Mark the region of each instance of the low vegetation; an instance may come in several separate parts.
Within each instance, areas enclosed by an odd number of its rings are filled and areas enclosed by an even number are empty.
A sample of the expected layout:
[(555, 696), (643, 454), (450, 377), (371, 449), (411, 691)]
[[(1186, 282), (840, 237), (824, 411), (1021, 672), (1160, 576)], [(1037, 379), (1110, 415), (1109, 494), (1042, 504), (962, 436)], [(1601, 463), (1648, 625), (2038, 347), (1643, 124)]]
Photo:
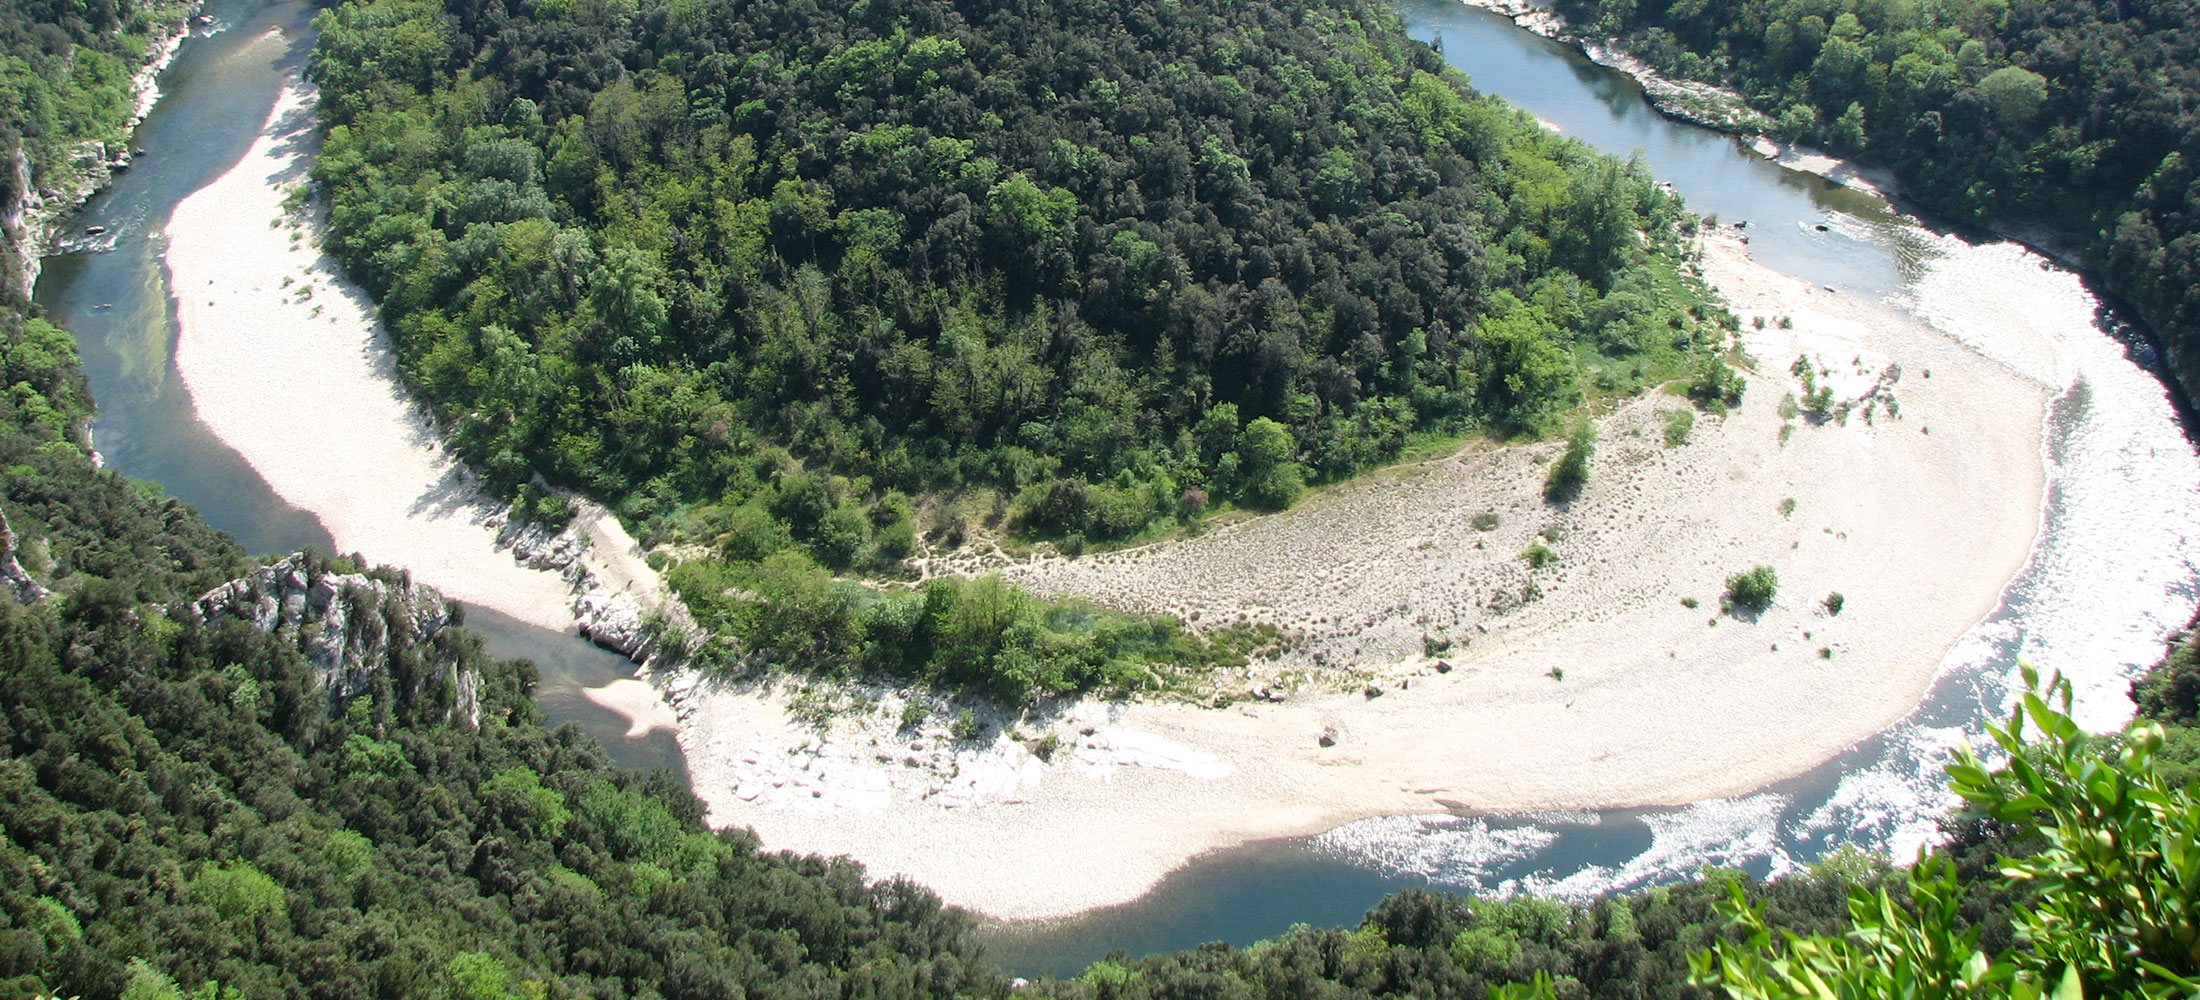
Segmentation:
[(1675, 409), (1666, 412), (1664, 419), (1664, 440), (1667, 446), (1677, 448), (1687, 443), (1695, 425), (1695, 412), (1689, 409)]
[(1169, 617), (1136, 616), (1100, 610), (1078, 602), (1045, 602), (994, 577), (935, 579), (918, 588), (876, 587), (835, 577), (799, 552), (784, 551), (754, 563), (694, 561), (674, 567), (667, 579), (710, 635), (689, 654), (703, 667), (717, 670), (740, 669), (751, 663), (832, 678), (878, 676), (985, 694), (1014, 706), (1042, 697), (1092, 691), (1114, 694), (1181, 687), (1213, 669), (1243, 665), (1250, 656), (1279, 653), (1287, 638), (1270, 626), (1239, 626), (1196, 633)]
[(1554, 503), (1566, 503), (1576, 498), (1586, 483), (1589, 475), (1589, 463), (1595, 451), (1596, 431), (1594, 425), (1583, 420), (1568, 432), (1566, 448), (1551, 467), (1547, 476), (1544, 492), (1547, 499)]
[(1769, 608), (1777, 596), (1778, 581), (1775, 568), (1765, 565), (1759, 565), (1747, 571), (1728, 576), (1723, 602), (1727, 610), (1757, 613)]

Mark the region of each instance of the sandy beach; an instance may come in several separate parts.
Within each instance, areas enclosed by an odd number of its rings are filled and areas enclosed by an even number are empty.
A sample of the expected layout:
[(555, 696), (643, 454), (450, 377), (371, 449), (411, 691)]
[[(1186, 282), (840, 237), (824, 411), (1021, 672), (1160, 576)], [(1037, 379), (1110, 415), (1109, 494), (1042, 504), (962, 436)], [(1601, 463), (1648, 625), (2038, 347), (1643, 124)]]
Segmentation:
[[(531, 624), (565, 632), (575, 627), (569, 580), (554, 569), (529, 568), (496, 543), (504, 509), (481, 494), (470, 472), (440, 449), (431, 423), (398, 383), (393, 354), (369, 298), (339, 275), (337, 262), (319, 249), (317, 218), (299, 219), (282, 204), (290, 189), (305, 181), (317, 142), (310, 89), (301, 82), (286, 88), (254, 144), (237, 165), (178, 204), (167, 227), (165, 260), (178, 323), (176, 366), (202, 421), (251, 465), (284, 500), (319, 517), (342, 552), (359, 552), (374, 562), (401, 566), (453, 598), (489, 607)], [(581, 520), (592, 547), (591, 570), (617, 585), (654, 593), (655, 580), (614, 518), (591, 512)]]
[[(1074, 705), (1013, 723), (1010, 735), (953, 742), (937, 724), (898, 733), (891, 698), (863, 714), (861, 697), (824, 731), (788, 718), (787, 692), (714, 688), (687, 678), (674, 691), (691, 771), (714, 823), (754, 826), (767, 846), (852, 855), (879, 873), (906, 874), (965, 906), (1005, 919), (1047, 918), (1130, 900), (1195, 855), (1256, 839), (1311, 834), (1372, 815), (1675, 804), (1746, 791), (1807, 770), (1912, 711), (1952, 643), (1996, 606), (2003, 586), (2023, 567), (2039, 524), (2045, 389), (1905, 316), (1768, 271), (1729, 233), (1707, 242), (1706, 273), (1740, 312), (1756, 369), (1744, 405), (1727, 418), (1699, 417), (1686, 445), (1667, 447), (1663, 421), (1683, 400), (1647, 393), (1606, 417), (1587, 489), (1563, 509), (1544, 502), (1540, 487), (1557, 444), (1471, 449), (1443, 460), (1390, 469), (1315, 495), (1291, 511), (1144, 548), (1066, 560), (968, 559), (964, 571), (994, 570), (1039, 591), (1134, 610), (1273, 622), (1305, 637), (1295, 653), (1236, 681), (1279, 697), (1214, 709), (1172, 704)], [(1789, 367), (1809, 355), (1851, 407), (1847, 422), (1782, 418), (1781, 397), (1801, 390)], [(1760, 563), (1777, 568), (1781, 596), (1766, 613), (1746, 619), (1718, 613), (1725, 577)], [(1197, 770), (1115, 759), (1130, 740), (1217, 762)], [(1071, 754), (1044, 766), (1022, 759), (1048, 734)], [(1443, 671), (1424, 654), (1426, 637), (1452, 640)], [(1537, 570), (1519, 556), (1539, 539), (1557, 559)], [(1836, 591), (1846, 599), (1838, 616), (1822, 603)]]

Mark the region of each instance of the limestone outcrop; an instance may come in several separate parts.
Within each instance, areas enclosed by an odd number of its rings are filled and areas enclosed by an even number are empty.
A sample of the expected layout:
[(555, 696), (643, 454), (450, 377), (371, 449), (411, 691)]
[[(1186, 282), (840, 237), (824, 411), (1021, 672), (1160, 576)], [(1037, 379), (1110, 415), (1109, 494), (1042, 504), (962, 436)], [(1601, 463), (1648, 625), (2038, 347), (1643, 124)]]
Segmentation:
[[(320, 560), (298, 553), (207, 592), (191, 603), (188, 614), (199, 623), (211, 625), (235, 618), (268, 633), (292, 640), (317, 671), (332, 701), (343, 702), (368, 690), (376, 675), (393, 670), (407, 652), (428, 653), (420, 646), (444, 628), (457, 624), (454, 606), (433, 588), (411, 582), (409, 577), (330, 572)], [(479, 676), (468, 670), (451, 677), (451, 663), (437, 663), (430, 655), (428, 671), (411, 670), (413, 686), (423, 690), (449, 681), (455, 690), (453, 718), (479, 724)]]

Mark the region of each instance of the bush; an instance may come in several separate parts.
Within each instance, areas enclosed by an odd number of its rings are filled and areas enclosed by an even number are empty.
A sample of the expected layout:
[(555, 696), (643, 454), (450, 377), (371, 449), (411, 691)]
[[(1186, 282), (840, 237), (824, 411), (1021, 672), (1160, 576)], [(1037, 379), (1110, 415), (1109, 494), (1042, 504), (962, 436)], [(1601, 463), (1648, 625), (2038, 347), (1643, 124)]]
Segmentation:
[(950, 723), (950, 733), (955, 739), (967, 741), (975, 740), (983, 733), (983, 726), (977, 719), (973, 710), (965, 708)]
[(1526, 560), (1532, 568), (1541, 568), (1556, 558), (1555, 554), (1551, 549), (1540, 543), (1534, 543), (1522, 553), (1522, 558)]
[(1588, 462), (1594, 452), (1595, 430), (1592, 424), (1583, 421), (1570, 433), (1566, 450), (1552, 466), (1546, 482), (1545, 495), (1551, 502), (1564, 502), (1572, 500), (1578, 495), (1588, 476)]
[(1668, 411), (1665, 418), (1664, 438), (1668, 447), (1678, 447), (1686, 443), (1692, 431), (1695, 415), (1693, 410), (1683, 408)]
[(1842, 612), (1845, 602), (1845, 596), (1839, 592), (1832, 592), (1824, 601), (1824, 606), (1830, 615), (1838, 616)]
[(1771, 605), (1777, 594), (1777, 574), (1772, 566), (1759, 565), (1746, 572), (1734, 574), (1728, 578), (1725, 600), (1729, 610), (1740, 609), (1760, 613)]
[(1702, 408), (1715, 414), (1722, 414), (1727, 410), (1740, 405), (1747, 384), (1741, 375), (1719, 358), (1714, 357), (1706, 360), (1689, 387), (1688, 395)]

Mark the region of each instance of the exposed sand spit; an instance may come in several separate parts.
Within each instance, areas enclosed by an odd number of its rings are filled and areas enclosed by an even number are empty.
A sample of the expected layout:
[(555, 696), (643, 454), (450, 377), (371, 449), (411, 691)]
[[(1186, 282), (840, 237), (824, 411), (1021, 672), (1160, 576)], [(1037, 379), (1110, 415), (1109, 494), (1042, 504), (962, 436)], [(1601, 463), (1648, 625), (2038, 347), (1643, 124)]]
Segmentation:
[[(1059, 765), (991, 800), (946, 808), (921, 794), (832, 807), (829, 777), (813, 803), (746, 801), (733, 794), (760, 741), (800, 757), (808, 729), (764, 710), (765, 694), (703, 689), (681, 695), (682, 743), (714, 822), (755, 825), (769, 846), (851, 854), (879, 871), (910, 875), (955, 901), (1004, 918), (1041, 918), (1129, 900), (1195, 854), (1251, 839), (1311, 833), (1371, 815), (1456, 809), (1584, 808), (1678, 803), (1743, 791), (1807, 770), (1912, 710), (1953, 641), (1989, 612), (2025, 561), (2037, 529), (2044, 474), (2039, 448), (2047, 391), (1911, 320), (1756, 266), (1731, 236), (1708, 243), (1707, 272), (1743, 316), (1758, 369), (1743, 407), (1726, 419), (1700, 418), (1687, 445), (1667, 448), (1662, 415), (1682, 401), (1646, 395), (1607, 418), (1587, 489), (1564, 509), (1546, 504), (1540, 490), (1556, 444), (1482, 450), (1380, 473), (1312, 497), (1292, 511), (1141, 549), (1086, 557), (1001, 563), (994, 568), (1033, 589), (1129, 609), (1271, 622), (1304, 632), (1308, 642), (1268, 674), (1325, 662), (1385, 678), (1383, 695), (1305, 689), (1284, 702), (1211, 710), (1175, 705), (1086, 706), (1024, 726), (1075, 745), (1100, 711), (1106, 725), (1218, 758), (1227, 773), (1122, 766), (1102, 777)], [(1800, 389), (1787, 371), (1799, 352), (1811, 355), (1845, 396), (1869, 394), (1897, 364), (1897, 420), (1880, 404), (1819, 426), (1800, 419), (1783, 446), (1780, 397)], [(1726, 575), (1760, 563), (1778, 569), (1781, 598), (1756, 621), (1718, 615)], [(887, 762), (899, 753), (892, 725), (842, 726), (840, 738)], [(1422, 655), (1425, 635), (1452, 638), (1451, 673), (1439, 675)], [(1519, 553), (1554, 527), (1556, 562), (1531, 570)], [(1838, 617), (1820, 603), (1836, 590), (1847, 599)], [(1475, 514), (1496, 512), (1497, 527), (1478, 530)]]
[[(297, 226), (283, 199), (305, 179), (317, 144), (311, 87), (299, 81), (284, 90), (259, 137), (237, 165), (178, 204), (167, 227), (166, 264), (177, 311), (176, 366), (200, 417), (218, 437), (238, 451), (282, 499), (319, 517), (340, 550), (404, 568), (454, 598), (486, 606), (541, 627), (570, 632), (575, 622), (567, 579), (555, 571), (525, 567), (496, 543), (503, 508), (480, 494), (469, 471), (441, 450), (430, 422), (398, 383), (395, 362), (370, 300), (342, 276), (334, 259), (320, 252), (317, 218)], [(640, 597), (656, 592), (655, 579), (614, 519), (592, 509), (582, 517), (591, 546), (590, 570), (614, 588), (632, 587)]]

